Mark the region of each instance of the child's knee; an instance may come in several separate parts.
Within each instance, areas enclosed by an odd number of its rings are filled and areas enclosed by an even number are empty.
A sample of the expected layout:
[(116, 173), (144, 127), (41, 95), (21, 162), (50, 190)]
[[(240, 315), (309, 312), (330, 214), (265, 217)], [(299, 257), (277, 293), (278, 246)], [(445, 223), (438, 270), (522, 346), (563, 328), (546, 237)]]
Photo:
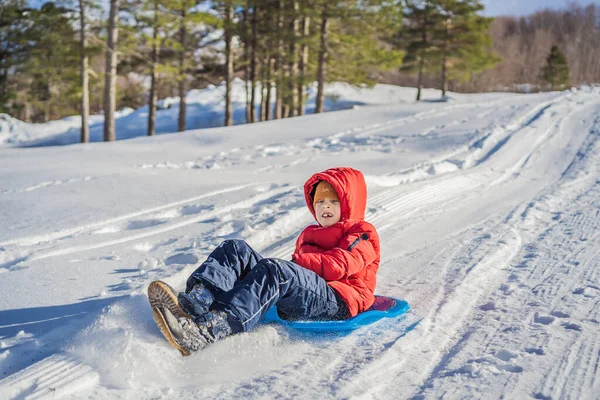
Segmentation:
[(287, 278), (290, 274), (289, 268), (279, 262), (275, 259), (266, 258), (261, 260), (257, 265), (258, 271), (263, 274), (268, 276), (272, 276), (279, 284), (285, 283), (289, 280)]
[(228, 239), (222, 242), (221, 246), (226, 248), (233, 249), (236, 251), (242, 251), (242, 250), (250, 248), (248, 244), (248, 243), (241, 239)]

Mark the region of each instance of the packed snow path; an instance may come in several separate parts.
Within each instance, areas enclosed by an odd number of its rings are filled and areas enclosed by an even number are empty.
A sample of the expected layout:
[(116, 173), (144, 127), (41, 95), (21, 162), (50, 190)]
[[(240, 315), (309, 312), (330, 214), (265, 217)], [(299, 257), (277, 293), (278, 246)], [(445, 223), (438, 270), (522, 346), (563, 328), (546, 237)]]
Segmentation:
[[(455, 102), (373, 107), (253, 125), (105, 144), (57, 148), (0, 150), (0, 313), (0, 398), (416, 398), (596, 398), (600, 392), (600, 315), (600, 184), (600, 91), (590, 90), (533, 95), (472, 95)], [(163, 278), (177, 288), (221, 240), (241, 237), (267, 256), (289, 258), (298, 232), (311, 221), (302, 196), (302, 183), (314, 172), (337, 165), (351, 166), (364, 171), (369, 187), (368, 220), (378, 228), (382, 244), (382, 262), (378, 278), (378, 293), (407, 298), (413, 308), (408, 320), (382, 322), (344, 337), (302, 338), (279, 327), (264, 326), (251, 333), (234, 336), (186, 359), (170, 347), (153, 323), (144, 290), (150, 281)]]

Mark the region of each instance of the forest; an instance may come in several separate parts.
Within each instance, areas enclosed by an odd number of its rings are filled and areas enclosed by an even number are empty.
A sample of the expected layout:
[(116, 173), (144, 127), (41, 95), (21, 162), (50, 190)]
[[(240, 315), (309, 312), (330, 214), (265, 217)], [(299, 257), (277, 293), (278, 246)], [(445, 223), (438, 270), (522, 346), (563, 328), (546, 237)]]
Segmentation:
[(186, 130), (186, 91), (225, 82), (223, 125), (232, 125), (231, 85), (235, 77), (246, 82), (246, 122), (253, 122), (304, 115), (307, 85), (317, 82), (316, 113), (323, 111), (324, 89), (326, 82), (346, 82), (358, 86), (385, 83), (416, 87), (418, 101), (422, 87), (440, 88), (443, 99), (448, 91), (465, 92), (512, 91), (526, 92), (563, 89), (571, 86), (600, 82), (600, 7), (571, 5), (565, 10), (546, 10), (524, 17), (486, 17), (480, 0), (237, 0), (207, 2), (192, 0), (58, 0), (33, 7), (24, 0), (5, 0), (0, 8), (0, 111), (27, 122), (44, 122), (72, 115), (82, 115), (81, 142), (90, 140), (87, 121), (90, 114), (105, 114), (104, 140), (115, 141), (114, 118), (117, 109), (148, 105), (148, 135), (153, 135), (159, 98), (180, 97), (178, 131)]

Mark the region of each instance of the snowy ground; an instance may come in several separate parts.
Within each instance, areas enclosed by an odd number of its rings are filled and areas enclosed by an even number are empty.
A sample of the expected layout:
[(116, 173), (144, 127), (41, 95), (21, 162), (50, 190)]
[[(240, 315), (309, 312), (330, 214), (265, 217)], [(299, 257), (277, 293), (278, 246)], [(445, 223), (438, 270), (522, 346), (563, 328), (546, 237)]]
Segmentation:
[[(0, 398), (178, 398), (414, 398), (595, 399), (600, 394), (600, 184), (600, 90), (584, 90), (530, 95), (499, 94), (456, 96), (450, 102), (375, 106), (252, 125), (242, 125), (109, 143), (37, 148), (0, 148)], [(150, 281), (161, 278), (181, 289), (186, 278), (219, 242), (227, 238), (243, 238), (267, 256), (289, 257), (297, 233), (311, 221), (302, 196), (302, 184), (313, 173), (332, 166), (351, 166), (364, 171), (369, 187), (368, 220), (377, 227), (383, 244), (377, 293), (409, 299), (416, 328), (405, 332), (407, 320), (381, 322), (343, 337), (301, 337), (276, 326), (263, 326), (251, 333), (234, 336), (186, 359), (170, 347), (154, 325), (144, 291)]]
[[(36, 147), (75, 144), (80, 142), (81, 117), (72, 116), (44, 124), (29, 124), (15, 119), (5, 114), (0, 114), (0, 146), (8, 147)], [(393, 104), (413, 102), (416, 96), (416, 89), (408, 89), (391, 85), (379, 84), (371, 88), (359, 88), (343, 83), (333, 83), (326, 86), (324, 106), (325, 111), (341, 110), (376, 104)], [(189, 91), (186, 97), (186, 125), (188, 129), (210, 128), (223, 126), (224, 118), (224, 110), (225, 83), (218, 86), (210, 85), (203, 89)], [(147, 135), (148, 106), (144, 106), (136, 110), (129, 108), (117, 111), (115, 118), (117, 140), (128, 139)], [(162, 99), (158, 103), (155, 130), (157, 134), (174, 133), (178, 132), (179, 97)], [(235, 78), (232, 87), (233, 124), (241, 124), (246, 122), (245, 112), (246, 86), (242, 80)], [(103, 142), (103, 115), (91, 115), (89, 121), (91, 142)], [(307, 89), (307, 103), (304, 111), (308, 114), (314, 113), (317, 88), (316, 82)], [(425, 89), (422, 98), (432, 101), (439, 101), (440, 91)], [(255, 98), (260, 99), (261, 87), (257, 85)], [(260, 114), (260, 105), (257, 103), (256, 112)], [(271, 99), (275, 98), (274, 88)], [(455, 98), (461, 95), (455, 94)]]

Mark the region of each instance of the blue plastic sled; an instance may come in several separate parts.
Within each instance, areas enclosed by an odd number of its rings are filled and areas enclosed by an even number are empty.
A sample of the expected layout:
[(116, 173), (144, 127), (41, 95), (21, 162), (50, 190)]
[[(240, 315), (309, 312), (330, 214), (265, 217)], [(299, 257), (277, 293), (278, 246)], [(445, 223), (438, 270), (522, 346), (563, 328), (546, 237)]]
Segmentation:
[(278, 323), (284, 326), (303, 331), (322, 332), (348, 332), (373, 323), (384, 318), (392, 318), (397, 317), (408, 312), (410, 308), (409, 304), (404, 300), (383, 296), (375, 296), (375, 300), (373, 306), (367, 310), (350, 319), (339, 321), (292, 321), (281, 319), (278, 314), (275, 306), (271, 307), (263, 318), (263, 323)]

